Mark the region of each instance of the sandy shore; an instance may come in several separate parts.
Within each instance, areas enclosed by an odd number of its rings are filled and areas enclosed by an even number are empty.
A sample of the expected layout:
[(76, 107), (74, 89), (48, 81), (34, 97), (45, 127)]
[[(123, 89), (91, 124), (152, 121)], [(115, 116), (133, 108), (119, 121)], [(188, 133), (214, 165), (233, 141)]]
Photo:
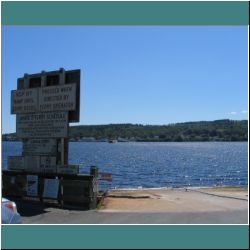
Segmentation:
[(220, 188), (201, 188), (193, 189), (195, 188), (183, 189), (152, 189), (130, 190), (113, 190), (109, 191), (106, 198), (105, 198), (102, 211), (109, 212), (198, 212), (221, 211), (230, 211), (246, 209), (248, 208), (248, 190), (245, 188), (224, 187)]
[(25, 203), (18, 203), (19, 211), (23, 218), (23, 223), (28, 224), (248, 224), (248, 188), (242, 188), (226, 187), (226, 188), (178, 189), (150, 189), (128, 190), (110, 190), (104, 199), (102, 207), (96, 210), (86, 211), (69, 210), (52, 207), (46, 207), (42, 205)]

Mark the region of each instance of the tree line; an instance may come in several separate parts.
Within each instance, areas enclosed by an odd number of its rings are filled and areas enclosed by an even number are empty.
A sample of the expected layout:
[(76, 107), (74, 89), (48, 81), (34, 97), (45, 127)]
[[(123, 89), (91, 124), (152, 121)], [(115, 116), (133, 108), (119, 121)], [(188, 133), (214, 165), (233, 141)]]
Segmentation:
[[(85, 125), (71, 126), (69, 130), (69, 137), (73, 140), (80, 140), (83, 138), (87, 138), (91, 137), (97, 140), (101, 140), (105, 139), (112, 140), (121, 138), (126, 140), (139, 141), (165, 141), (169, 142), (192, 141), (248, 141), (248, 121), (244, 120), (238, 121), (225, 119), (225, 120), (190, 122), (162, 125), (152, 125), (130, 124), (119, 124), (97, 125)], [(2, 136), (3, 140), (16, 140), (16, 133), (6, 134)]]
[(122, 138), (130, 140), (143, 141), (248, 141), (248, 121), (246, 120), (239, 121), (227, 120), (217, 120), (215, 121), (209, 121), (191, 122), (163, 125), (152, 125), (130, 124), (120, 124), (98, 125), (88, 125), (74, 126), (70, 128), (70, 137), (75, 139), (85, 137), (93, 137), (96, 139), (115, 139)]

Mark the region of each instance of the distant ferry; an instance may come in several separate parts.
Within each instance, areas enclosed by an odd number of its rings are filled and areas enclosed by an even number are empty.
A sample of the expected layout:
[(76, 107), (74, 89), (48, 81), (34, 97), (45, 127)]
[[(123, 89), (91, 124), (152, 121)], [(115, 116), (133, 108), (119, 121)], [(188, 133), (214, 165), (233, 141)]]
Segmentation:
[(115, 140), (110, 140), (107, 142), (112, 143), (117, 143), (119, 141)]

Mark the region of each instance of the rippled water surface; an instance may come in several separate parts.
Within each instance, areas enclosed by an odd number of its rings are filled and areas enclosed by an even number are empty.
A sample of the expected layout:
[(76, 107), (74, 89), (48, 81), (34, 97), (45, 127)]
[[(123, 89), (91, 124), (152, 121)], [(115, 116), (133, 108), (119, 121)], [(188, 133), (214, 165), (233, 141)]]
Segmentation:
[[(69, 152), (69, 162), (72, 164), (81, 164), (81, 172), (89, 171), (89, 166), (94, 165), (98, 166), (101, 172), (110, 172), (114, 175), (112, 183), (102, 183), (113, 188), (162, 187), (206, 186), (225, 185), (244, 186), (248, 184), (248, 151), (247, 153), (248, 146), (247, 142), (179, 142), (145, 143), (135, 142), (115, 143), (71, 142)], [(21, 155), (22, 142), (3, 142), (2, 147), (2, 152), (3, 168), (7, 169), (7, 155)]]

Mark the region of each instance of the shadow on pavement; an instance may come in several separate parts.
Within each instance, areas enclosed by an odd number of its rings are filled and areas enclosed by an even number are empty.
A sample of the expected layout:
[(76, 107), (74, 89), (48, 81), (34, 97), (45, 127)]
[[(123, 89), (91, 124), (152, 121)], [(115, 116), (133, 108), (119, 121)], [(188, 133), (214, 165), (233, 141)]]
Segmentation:
[(47, 213), (46, 208), (48, 208), (41, 203), (36, 203), (24, 201), (15, 201), (15, 202), (17, 206), (18, 213), (22, 216), (28, 217), (33, 216), (39, 215)]
[(30, 217), (38, 215), (45, 214), (50, 212), (49, 209), (51, 208), (55, 208), (60, 210), (77, 211), (89, 211), (89, 209), (80, 207), (78, 208), (73, 206), (67, 205), (63, 208), (55, 204), (43, 203), (28, 201), (19, 200), (11, 199), (16, 203), (18, 212), (21, 216), (26, 217)]

